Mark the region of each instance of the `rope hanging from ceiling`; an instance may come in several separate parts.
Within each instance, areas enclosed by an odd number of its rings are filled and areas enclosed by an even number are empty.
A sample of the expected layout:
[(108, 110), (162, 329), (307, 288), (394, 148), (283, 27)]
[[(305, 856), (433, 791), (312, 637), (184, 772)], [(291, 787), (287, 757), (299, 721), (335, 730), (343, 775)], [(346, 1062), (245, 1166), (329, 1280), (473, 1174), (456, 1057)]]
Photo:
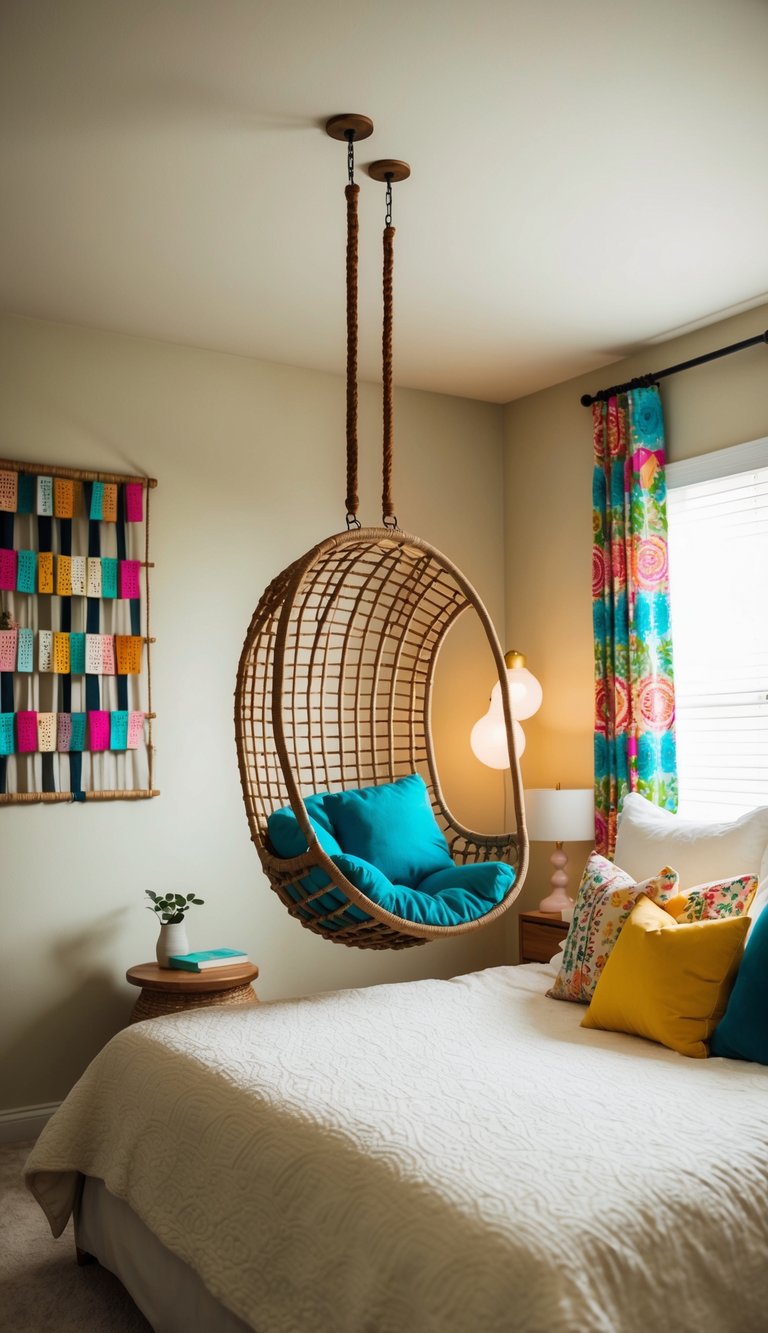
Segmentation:
[[(404, 533), (397, 524), (392, 493), (393, 428), (392, 303), (395, 229), (392, 225), (392, 184), (410, 175), (408, 164), (389, 159), (371, 164), (369, 175), (387, 185), (387, 212), (383, 240), (383, 458), (381, 527), (361, 527), (358, 515), (357, 356), (358, 185), (354, 182), (354, 143), (369, 136), (374, 126), (365, 116), (342, 115), (327, 122), (328, 134), (348, 144), (347, 251), (346, 531), (328, 537), (279, 573), (262, 595), (249, 626), (239, 663), (235, 700), (235, 723), (240, 776), (251, 836), (272, 889), (301, 925), (326, 939), (361, 948), (400, 949), (477, 929), (505, 912), (520, 891), (527, 867), (528, 847), (505, 661), (490, 616), (474, 588), (452, 562), (423, 539)], [(359, 890), (321, 847), (305, 803), (313, 794), (378, 786), (415, 773), (424, 778), (433, 812), (456, 866), (502, 860), (517, 871), (504, 898), (481, 916), (444, 927), (408, 919), (385, 910)], [(431, 729), (431, 707), (436, 664), (448, 631), (465, 612), (473, 613), (484, 632), (500, 682), (510, 758), (515, 831), (482, 835), (463, 826), (450, 810), (440, 784)], [(291, 857), (278, 856), (268, 834), (268, 819), (282, 807), (291, 807), (308, 850)]]

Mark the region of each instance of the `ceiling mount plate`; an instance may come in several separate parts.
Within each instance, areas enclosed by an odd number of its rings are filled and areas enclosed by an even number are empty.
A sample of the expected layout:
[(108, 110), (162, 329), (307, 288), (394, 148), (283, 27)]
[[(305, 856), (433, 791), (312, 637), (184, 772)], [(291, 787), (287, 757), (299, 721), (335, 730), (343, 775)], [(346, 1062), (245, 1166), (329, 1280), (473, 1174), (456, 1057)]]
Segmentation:
[(356, 142), (368, 138), (373, 132), (374, 126), (372, 120), (367, 116), (355, 113), (342, 113), (334, 116), (327, 120), (325, 128), (328, 135), (336, 140), (348, 141), (350, 132), (352, 132), (352, 141)]
[(402, 160), (388, 159), (382, 159), (370, 163), (367, 168), (369, 176), (375, 180), (385, 183), (388, 179), (394, 182), (399, 182), (408, 178), (411, 173), (410, 165)]

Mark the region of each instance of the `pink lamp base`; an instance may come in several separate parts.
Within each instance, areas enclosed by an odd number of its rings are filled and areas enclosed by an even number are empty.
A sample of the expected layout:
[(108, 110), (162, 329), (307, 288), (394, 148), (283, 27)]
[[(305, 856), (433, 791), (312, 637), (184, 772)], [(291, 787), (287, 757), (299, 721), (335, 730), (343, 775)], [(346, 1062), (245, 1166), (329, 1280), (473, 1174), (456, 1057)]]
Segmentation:
[(550, 861), (554, 868), (551, 878), (551, 892), (539, 904), (539, 910), (543, 912), (556, 913), (571, 913), (574, 905), (574, 900), (567, 895), (568, 875), (565, 868), (568, 860), (566, 853), (562, 850), (562, 844), (557, 844), (555, 850), (551, 856)]
[(539, 903), (539, 910), (543, 912), (552, 913), (558, 913), (571, 912), (574, 906), (574, 900), (561, 890), (556, 890), (550, 894)]

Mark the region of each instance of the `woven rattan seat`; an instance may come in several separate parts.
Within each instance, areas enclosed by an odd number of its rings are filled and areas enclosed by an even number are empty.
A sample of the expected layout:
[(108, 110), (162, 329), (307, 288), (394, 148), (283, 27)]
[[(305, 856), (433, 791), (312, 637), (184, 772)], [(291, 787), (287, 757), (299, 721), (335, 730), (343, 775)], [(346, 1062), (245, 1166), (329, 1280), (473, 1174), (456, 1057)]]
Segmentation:
[[(348, 945), (367, 948), (403, 948), (475, 929), (501, 914), (520, 892), (528, 860), (517, 760), (511, 764), (517, 831), (487, 837), (464, 828), (448, 810), (439, 783), (430, 728), (431, 695), (438, 655), (446, 633), (463, 612), (475, 613), (484, 629), (503, 686), (510, 754), (514, 754), (505, 661), (489, 616), (475, 591), (457, 568), (425, 541), (388, 528), (361, 528), (329, 537), (287, 568), (267, 587), (252, 618), (239, 664), (235, 718), (240, 774), (251, 834), (269, 881), (285, 906), (309, 930)], [(318, 845), (301, 795), (391, 782), (414, 771), (425, 779), (435, 814), (456, 864), (500, 859), (516, 867), (516, 877), (505, 898), (482, 917), (450, 927), (411, 923), (382, 909), (350, 883)], [(272, 811), (290, 803), (310, 847), (305, 855), (285, 861), (269, 845), (266, 822)], [(371, 920), (348, 923), (342, 908), (321, 909), (322, 891), (307, 885), (307, 873), (319, 867), (350, 902), (365, 911)], [(323, 923), (339, 917), (333, 934)]]

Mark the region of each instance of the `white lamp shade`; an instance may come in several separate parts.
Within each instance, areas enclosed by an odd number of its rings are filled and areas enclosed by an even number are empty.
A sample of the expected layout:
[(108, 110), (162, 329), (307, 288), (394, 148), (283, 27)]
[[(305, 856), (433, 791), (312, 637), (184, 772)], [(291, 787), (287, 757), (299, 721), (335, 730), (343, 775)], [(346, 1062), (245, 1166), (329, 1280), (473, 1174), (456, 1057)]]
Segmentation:
[(594, 840), (594, 789), (563, 789), (548, 788), (525, 790), (526, 823), (530, 840), (557, 843), (588, 841)]
[[(535, 714), (541, 706), (543, 697), (542, 687), (534, 675), (526, 667), (517, 667), (507, 670), (512, 712), (514, 719), (518, 721), (526, 720)], [(497, 681), (491, 692), (491, 709), (503, 713), (501, 690), (501, 684)]]
[[(491, 704), (487, 713), (474, 724), (470, 737), (470, 745), (475, 756), (486, 766), (500, 770), (509, 768), (510, 764), (506, 730), (502, 710), (495, 715)], [(522, 727), (513, 720), (513, 728), (517, 757), (521, 757), (525, 749), (526, 740)]]

